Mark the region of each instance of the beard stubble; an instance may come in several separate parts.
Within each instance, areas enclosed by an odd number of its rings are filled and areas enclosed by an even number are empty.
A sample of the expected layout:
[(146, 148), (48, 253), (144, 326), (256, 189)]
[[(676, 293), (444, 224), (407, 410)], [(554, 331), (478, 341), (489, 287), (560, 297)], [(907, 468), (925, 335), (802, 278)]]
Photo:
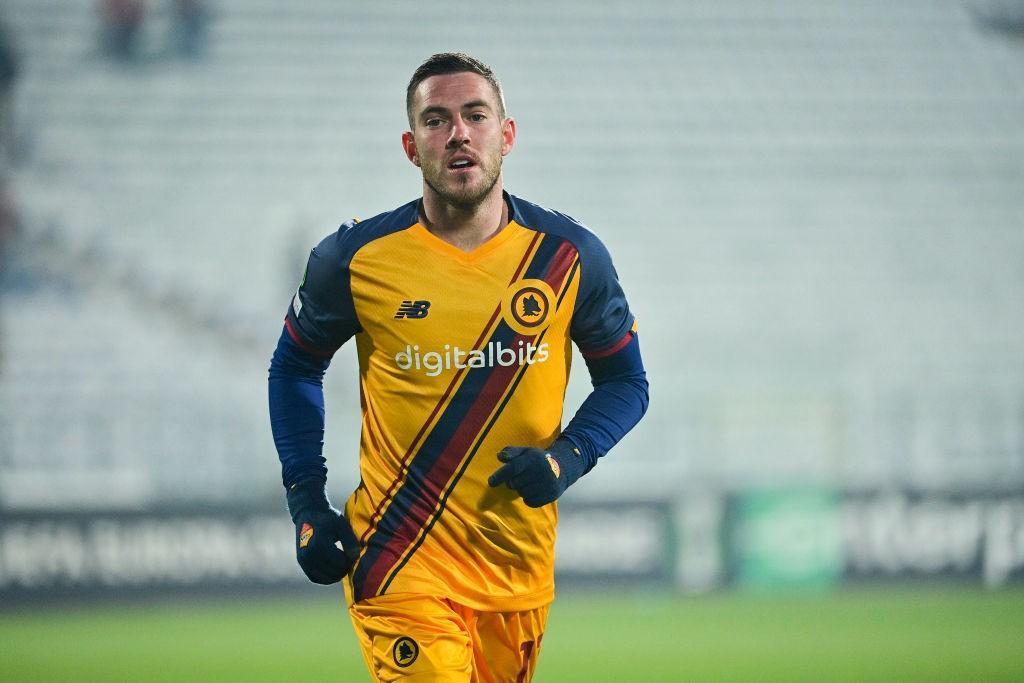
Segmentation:
[(424, 182), (440, 197), (448, 204), (459, 209), (467, 210), (476, 207), (491, 191), (495, 185), (500, 174), (503, 159), (499, 151), (495, 156), (489, 172), (482, 164), (478, 166), (484, 173), (478, 189), (474, 190), (469, 187), (469, 178), (460, 178), (453, 184), (458, 187), (453, 188), (445, 186), (450, 184), (445, 182), (444, 174), (447, 166), (440, 166), (436, 173), (423, 171)]

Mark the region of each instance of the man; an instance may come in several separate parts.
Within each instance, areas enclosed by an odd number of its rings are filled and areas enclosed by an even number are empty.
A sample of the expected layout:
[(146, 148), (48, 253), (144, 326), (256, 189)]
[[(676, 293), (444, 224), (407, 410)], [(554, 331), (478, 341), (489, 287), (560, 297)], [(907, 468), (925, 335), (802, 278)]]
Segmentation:
[[(465, 54), (434, 54), (416, 70), (406, 90), (410, 130), (401, 137), (406, 156), (423, 173), (423, 198), (365, 221), (350, 221), (312, 250), (304, 279), (290, 306), (270, 371), (271, 420), (296, 533), (297, 560), (311, 581), (327, 584), (343, 580), (350, 613), (368, 667), (375, 680), (523, 682), (532, 677), (553, 592), (556, 499), (636, 424), (648, 406), (647, 386), (633, 320), (606, 250), (595, 235), (572, 219), (503, 192), (501, 164), (515, 143), (516, 123), (506, 115), (501, 87), (488, 66)], [(325, 494), (323, 376), (333, 352), (354, 335), (358, 351), (362, 413), (359, 484), (340, 513), (330, 507)], [(564, 431), (560, 428), (573, 340), (586, 358), (595, 388)]]

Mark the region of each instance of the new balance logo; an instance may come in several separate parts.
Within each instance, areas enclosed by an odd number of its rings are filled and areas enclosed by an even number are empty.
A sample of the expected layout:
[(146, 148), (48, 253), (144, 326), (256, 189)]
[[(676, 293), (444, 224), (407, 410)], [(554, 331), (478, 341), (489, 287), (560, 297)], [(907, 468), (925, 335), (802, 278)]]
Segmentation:
[(404, 318), (413, 319), (420, 319), (426, 317), (429, 309), (431, 305), (431, 301), (421, 300), (414, 301), (404, 300), (393, 318), (398, 319)]

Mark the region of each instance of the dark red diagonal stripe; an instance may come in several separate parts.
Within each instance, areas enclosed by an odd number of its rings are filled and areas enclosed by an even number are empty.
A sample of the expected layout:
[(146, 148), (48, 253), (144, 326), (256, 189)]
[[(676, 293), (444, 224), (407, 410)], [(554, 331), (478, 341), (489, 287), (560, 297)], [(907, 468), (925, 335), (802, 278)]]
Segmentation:
[[(396, 476), (374, 511), (367, 528), (360, 539), (360, 543), (365, 543), (366, 539), (373, 530), (385, 505), (392, 497), (395, 491), (402, 482), (404, 472), (415, 445), (419, 443), (421, 438), (456, 386), (460, 378), (468, 370), (464, 368), (458, 370), (449, 384), (444, 393), (410, 444), (402, 459)], [(500, 307), (497, 307), (472, 348), (478, 348), (486, 333), (500, 312)]]
[(562, 282), (566, 274), (576, 257), (577, 251), (573, 245), (567, 239), (559, 247), (551, 261), (542, 279), (557, 293), (560, 290)]
[[(466, 413), (440, 456), (421, 485), (421, 495), (417, 497), (395, 534), (389, 539), (379, 557), (367, 575), (362, 592), (367, 596), (375, 594), (390, 570), (399, 560), (407, 547), (413, 541), (432, 513), (445, 485), (458, 468), (476, 436), (482, 429), (489, 415), (501, 399), (520, 367), (517, 363), (506, 367), (499, 366), (495, 368), (480, 391), (477, 399)], [(517, 349), (519, 340), (533, 340), (534, 336), (526, 337), (517, 334), (512, 346)]]

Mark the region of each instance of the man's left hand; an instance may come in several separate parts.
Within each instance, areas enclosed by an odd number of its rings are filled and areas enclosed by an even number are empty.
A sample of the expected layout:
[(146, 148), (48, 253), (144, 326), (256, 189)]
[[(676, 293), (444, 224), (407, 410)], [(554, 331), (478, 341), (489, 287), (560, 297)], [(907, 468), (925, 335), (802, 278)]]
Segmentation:
[(505, 484), (518, 493), (529, 507), (537, 508), (555, 501), (582, 473), (582, 459), (574, 448), (566, 442), (558, 441), (546, 450), (533, 447), (509, 446), (498, 453), (498, 460), (504, 464), (490, 476), (488, 483), (492, 488)]

